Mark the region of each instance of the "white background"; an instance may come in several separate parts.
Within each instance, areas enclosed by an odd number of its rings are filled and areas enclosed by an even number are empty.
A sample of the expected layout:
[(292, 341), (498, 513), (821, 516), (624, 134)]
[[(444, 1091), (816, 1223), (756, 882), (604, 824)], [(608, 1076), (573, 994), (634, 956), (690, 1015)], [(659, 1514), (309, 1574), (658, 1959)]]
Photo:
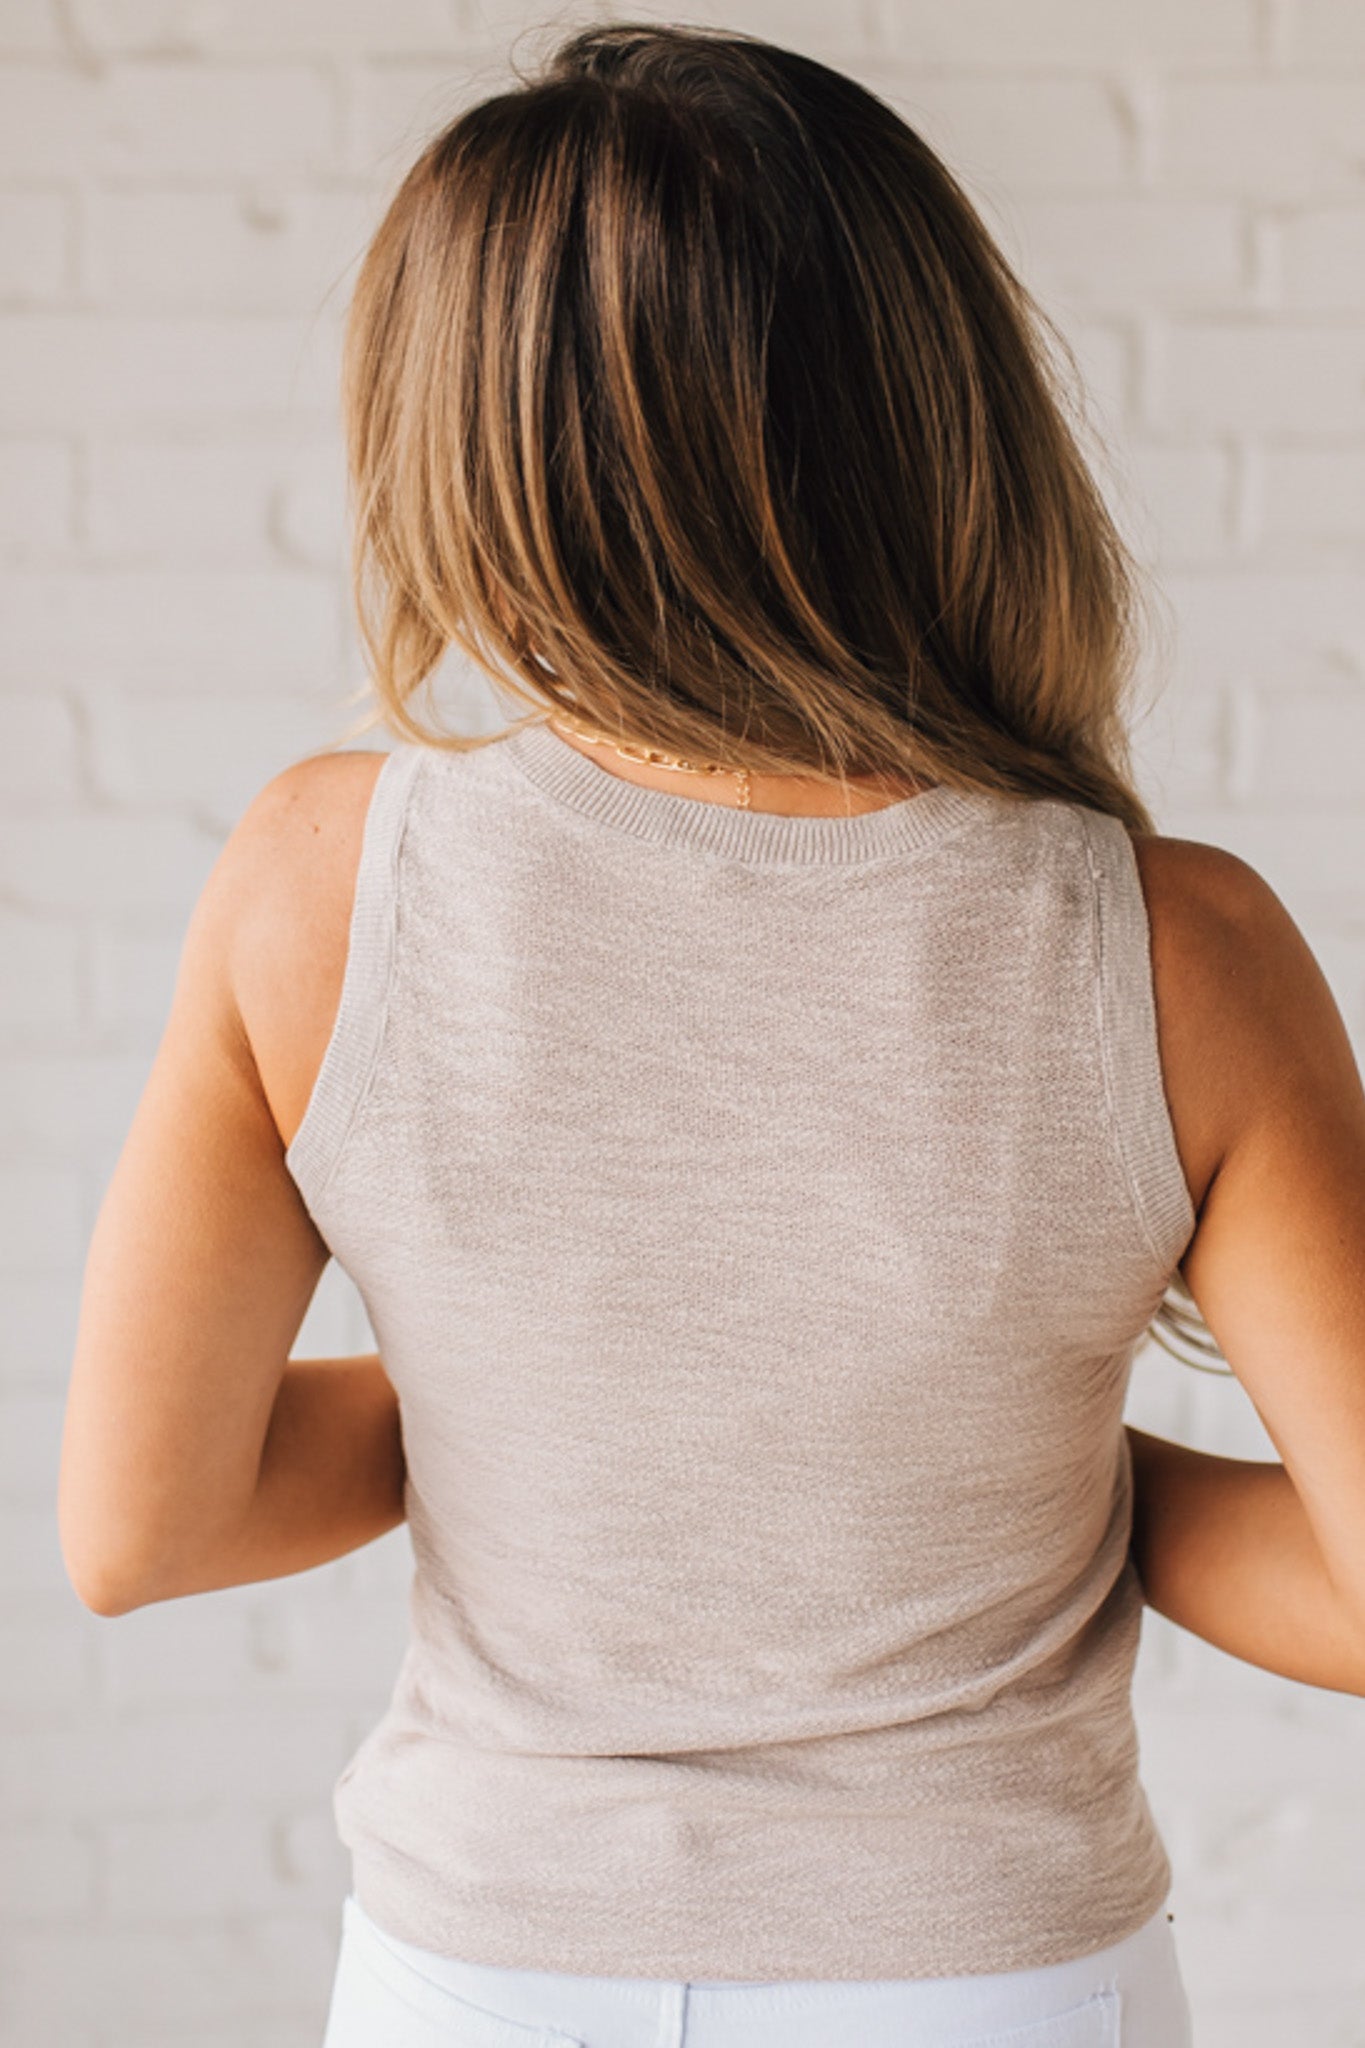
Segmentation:
[[(348, 615), (335, 393), (338, 331), (356, 256), (421, 140), (462, 105), (502, 87), (518, 28), (590, 20), (585, 5), (542, 16), (437, 0), (0, 0), (0, 648), (3, 721), (0, 910), (4, 1050), (0, 1414), (1, 2038), (5, 2048), (306, 2048), (320, 2040), (347, 1874), (329, 1810), (333, 1777), (383, 1707), (406, 1635), (407, 1532), (305, 1577), (101, 1619), (84, 1611), (65, 1579), (54, 1525), (57, 1453), (83, 1250), (159, 1038), (187, 913), (231, 824), (271, 774), (342, 733), (361, 674)], [(776, 0), (707, 13), (638, 6), (631, 14), (745, 26), (835, 62), (889, 98), (941, 150), (1078, 353), (1103, 438), (1105, 489), (1168, 607), (1170, 644), (1150, 655), (1141, 783), (1162, 831), (1230, 846), (1266, 874), (1311, 938), (1359, 1049), (1365, 1018), (1365, 7), (1354, 0)], [(1202, 2048), (1362, 2048), (1365, 2038), (1365, 1702), (1296, 1686), (1238, 1664), (1148, 1615), (1137, 1689), (1145, 1777), (1176, 1866), (1175, 1917)], [(1129, 1419), (1211, 1450), (1274, 1455), (1242, 1390), (1148, 1350), (1137, 1361)], [(369, 1348), (357, 1301), (333, 1269), (296, 1347), (300, 1354)], [(495, 722), (476, 687), (468, 729)]]

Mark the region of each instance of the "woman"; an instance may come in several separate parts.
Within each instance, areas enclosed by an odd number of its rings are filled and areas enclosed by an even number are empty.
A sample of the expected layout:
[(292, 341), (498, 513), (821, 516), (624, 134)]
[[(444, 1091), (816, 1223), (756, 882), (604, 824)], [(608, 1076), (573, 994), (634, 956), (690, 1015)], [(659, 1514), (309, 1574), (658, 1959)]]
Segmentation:
[[(276, 776), (236, 828), (193, 916), (167, 1034), (93, 1235), (70, 1395), (60, 1501), (67, 1568), (97, 1613), (307, 1569), (409, 1521), (416, 1562), (410, 1643), (389, 1708), (337, 1780), (336, 1819), (354, 1860), (327, 2045), (576, 2041), (606, 2048), (688, 2043), (1177, 2048), (1191, 2037), (1167, 1900), (1172, 1871), (1140, 1781), (1129, 1688), (1144, 1602), (1237, 1656), (1317, 1686), (1365, 1691), (1365, 1101), (1342, 1022), (1308, 947), (1264, 880), (1225, 851), (1157, 836), (1130, 777), (1122, 712), (1137, 584), (1047, 374), (1041, 319), (942, 163), (886, 105), (835, 71), (745, 36), (619, 24), (571, 35), (538, 76), (461, 114), (412, 168), (366, 256), (349, 328), (346, 390), (363, 617), (390, 753), (324, 753)], [(1132, 1351), (1186, 1284), (1285, 1457), (1282, 1465), (1206, 1458), (1123, 1427)], [(419, 691), (455, 644), (529, 710), (508, 734), (449, 736), (414, 715)], [(287, 1357), (329, 1254), (356, 1279), (380, 1347), (363, 1359)]]

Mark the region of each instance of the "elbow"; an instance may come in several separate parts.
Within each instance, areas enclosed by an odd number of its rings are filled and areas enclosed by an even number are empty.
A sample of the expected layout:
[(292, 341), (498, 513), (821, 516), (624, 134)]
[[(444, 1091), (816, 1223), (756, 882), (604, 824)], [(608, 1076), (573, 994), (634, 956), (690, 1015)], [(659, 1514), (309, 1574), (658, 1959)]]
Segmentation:
[(88, 1611), (100, 1617), (111, 1618), (123, 1615), (147, 1603), (115, 1574), (100, 1567), (76, 1566), (69, 1556), (65, 1556), (67, 1577), (77, 1598)]
[(93, 1615), (105, 1618), (114, 1618), (129, 1613), (142, 1604), (137, 1600), (125, 1598), (112, 1591), (96, 1590), (90, 1593), (79, 1593), (82, 1602)]
[(163, 1536), (131, 1545), (77, 1538), (63, 1529), (61, 1547), (67, 1578), (78, 1598), (91, 1613), (111, 1619), (141, 1608), (180, 1598), (237, 1581), (234, 1577), (224, 1577), (211, 1568), (200, 1551)]
[(157, 1575), (151, 1568), (153, 1560), (172, 1554), (170, 1547), (145, 1525), (145, 1518), (131, 1511), (127, 1503), (119, 1501), (108, 1484), (92, 1484), (67, 1457), (58, 1476), (56, 1515), (60, 1551), (68, 1581), (84, 1608), (105, 1619), (121, 1616), (160, 1597), (154, 1588)]
[(108, 1556), (81, 1559), (64, 1537), (61, 1541), (61, 1557), (70, 1586), (84, 1608), (113, 1620), (117, 1614), (131, 1614), (134, 1608), (147, 1607), (147, 1595), (131, 1574), (119, 1570)]
[(135, 1570), (121, 1548), (90, 1531), (79, 1534), (59, 1511), (59, 1544), (68, 1582), (83, 1606), (92, 1613), (105, 1619), (120, 1616), (150, 1602), (145, 1576), (140, 1570)]

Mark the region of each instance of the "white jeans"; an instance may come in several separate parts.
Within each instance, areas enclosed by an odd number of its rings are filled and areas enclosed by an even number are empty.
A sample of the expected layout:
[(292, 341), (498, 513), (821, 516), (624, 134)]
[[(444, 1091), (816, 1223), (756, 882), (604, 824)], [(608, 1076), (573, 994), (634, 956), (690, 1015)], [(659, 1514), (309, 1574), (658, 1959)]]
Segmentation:
[(1127, 1939), (1087, 1956), (1037, 1969), (952, 1978), (892, 1980), (786, 1980), (762, 1984), (590, 1976), (507, 1968), (448, 1958), (405, 1943), (376, 1926), (351, 1893), (344, 1902), (341, 1942), (323, 2048), (1192, 2048), (1191, 2015), (1165, 1907)]

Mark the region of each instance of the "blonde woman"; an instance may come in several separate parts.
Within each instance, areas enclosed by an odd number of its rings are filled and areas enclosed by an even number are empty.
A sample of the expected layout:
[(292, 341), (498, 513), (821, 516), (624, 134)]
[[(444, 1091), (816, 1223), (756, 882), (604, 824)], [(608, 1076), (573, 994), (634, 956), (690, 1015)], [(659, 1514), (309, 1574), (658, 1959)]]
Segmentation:
[[(587, 2048), (1182, 2047), (1191, 2037), (1168, 1900), (1172, 1868), (1141, 1783), (1129, 1687), (1144, 1602), (1233, 1655), (1317, 1687), (1365, 1693), (1365, 1102), (1344, 1028), (1311, 952), (1266, 882), (1226, 851), (1156, 835), (1125, 755), (1138, 587), (1053, 383), (1043, 321), (943, 163), (885, 103), (830, 68), (738, 34), (629, 23), (574, 33), (534, 76), (460, 114), (413, 165), (370, 247), (353, 304), (345, 378), (360, 598), (387, 752), (326, 752), (276, 776), (234, 830), (191, 921), (169, 1025), (91, 1244), (64, 1444), (60, 1523), (72, 1583), (98, 1614), (309, 1569), (408, 1521), (415, 1559), (410, 1642), (387, 1709), (336, 1782), (336, 1821), (353, 1858), (326, 2048), (579, 2042)], [(1284, 1463), (1210, 1459), (1123, 1426), (1134, 1346), (1180, 1319), (1185, 1288), (1267, 1425)], [(379, 1344), (369, 1357), (295, 1361), (288, 1353), (329, 1255), (355, 1279)], [(450, 646), (479, 662), (523, 715), (495, 734), (452, 735), (421, 715), (422, 690)]]

